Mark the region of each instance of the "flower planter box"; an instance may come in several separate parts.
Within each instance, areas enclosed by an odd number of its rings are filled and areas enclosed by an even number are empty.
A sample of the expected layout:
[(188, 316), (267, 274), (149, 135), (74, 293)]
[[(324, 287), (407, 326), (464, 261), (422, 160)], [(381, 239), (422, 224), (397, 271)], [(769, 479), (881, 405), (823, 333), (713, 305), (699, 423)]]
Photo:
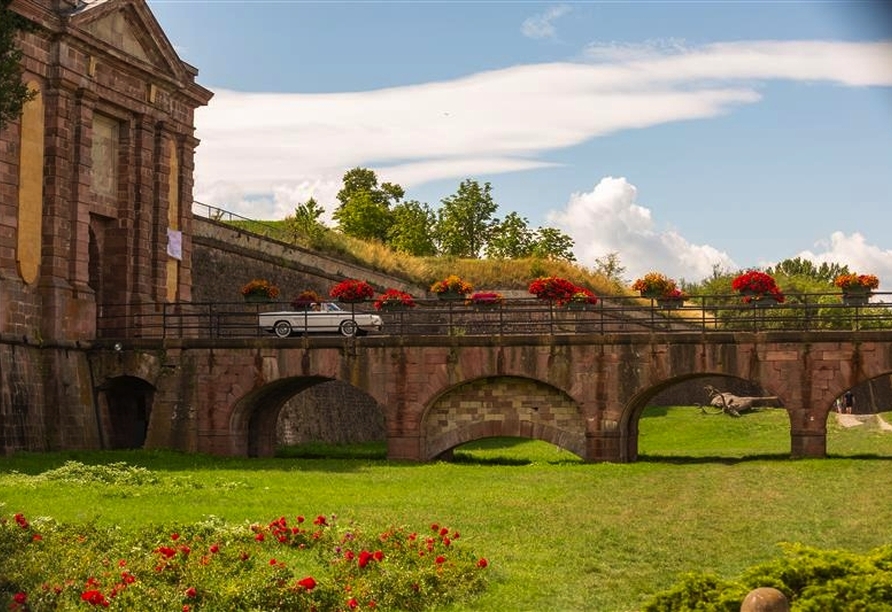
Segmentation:
[(871, 289), (864, 287), (851, 287), (843, 290), (843, 301), (846, 306), (860, 306), (867, 305), (872, 294)]
[(245, 302), (250, 303), (267, 303), (271, 302), (271, 298), (269, 296), (260, 294), (249, 294), (243, 296)]
[(677, 309), (683, 305), (683, 299), (667, 298), (657, 298), (657, 302), (659, 307), (665, 309)]
[(459, 300), (464, 299), (464, 294), (454, 291), (449, 290), (442, 292), (436, 294), (438, 299), (443, 300)]

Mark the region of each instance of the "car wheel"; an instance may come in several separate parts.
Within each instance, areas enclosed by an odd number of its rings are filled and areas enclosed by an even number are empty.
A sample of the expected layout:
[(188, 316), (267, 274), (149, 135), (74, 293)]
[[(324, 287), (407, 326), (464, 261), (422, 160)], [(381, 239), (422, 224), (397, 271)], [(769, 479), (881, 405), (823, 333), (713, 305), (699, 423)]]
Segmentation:
[(352, 319), (348, 319), (342, 321), (339, 327), (340, 333), (344, 336), (351, 337), (355, 336), (358, 330), (358, 326), (356, 322)]
[(290, 336), (292, 332), (292, 325), (287, 321), (283, 320), (281, 321), (277, 321), (274, 326), (274, 334), (280, 338), (286, 338)]

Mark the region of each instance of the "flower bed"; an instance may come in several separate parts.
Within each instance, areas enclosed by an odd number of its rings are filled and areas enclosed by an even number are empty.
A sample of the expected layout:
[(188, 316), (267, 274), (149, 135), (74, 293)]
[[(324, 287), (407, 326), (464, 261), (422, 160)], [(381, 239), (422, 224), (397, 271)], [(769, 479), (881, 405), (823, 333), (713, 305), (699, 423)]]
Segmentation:
[(330, 296), (337, 299), (342, 302), (351, 303), (360, 302), (371, 299), (374, 295), (374, 290), (368, 282), (354, 279), (348, 279), (339, 283), (332, 288), (330, 292)]
[(740, 293), (743, 297), (744, 303), (783, 303), (785, 298), (774, 278), (766, 273), (756, 270), (749, 270), (737, 276), (732, 282), (732, 289)]
[(321, 303), (322, 299), (315, 291), (309, 290), (303, 291), (290, 302), (293, 309), (300, 310), (304, 310), (312, 307), (317, 304)]
[(276, 299), (280, 293), (279, 288), (266, 279), (253, 279), (242, 287), (240, 292), (246, 300), (256, 299), (265, 300), (269, 300)]
[(632, 290), (639, 291), (642, 297), (653, 298), (658, 298), (667, 295), (677, 289), (675, 281), (658, 272), (649, 272), (643, 277), (636, 280), (632, 286)]
[(539, 277), (531, 282), (528, 288), (530, 293), (540, 299), (551, 301), (557, 305), (562, 306), (571, 300), (580, 288), (568, 280), (558, 277)]
[(867, 274), (852, 274), (838, 275), (834, 281), (834, 285), (845, 291), (870, 291), (878, 288), (879, 284), (878, 276)]
[(396, 289), (387, 289), (374, 303), (374, 307), (378, 310), (402, 310), (415, 307), (416, 303), (411, 295)]
[(420, 533), (397, 527), (366, 533), (358, 524), (339, 525), (333, 516), (277, 518), (268, 523), (234, 526), (215, 519), (162, 532), (157, 529), (129, 535), (117, 528), (102, 528), (94, 524), (61, 526), (46, 517), (32, 522), (20, 513), (0, 520), (0, 549), (4, 550), (4, 581), (0, 581), (0, 595), (7, 609), (20, 612), (108, 608), (112, 610), (172, 610), (192, 612), (203, 610), (247, 610), (317, 612), (358, 609), (421, 610), (466, 599), (485, 589), (488, 561), (462, 549), (457, 531), (435, 523)]
[(429, 290), (439, 297), (445, 299), (451, 298), (459, 299), (473, 291), (473, 285), (465, 281), (456, 275), (449, 275), (444, 279), (433, 283)]
[(503, 303), (504, 299), (503, 294), (496, 292), (478, 292), (471, 295), (467, 302), (468, 304), (477, 308), (495, 308), (499, 306)]

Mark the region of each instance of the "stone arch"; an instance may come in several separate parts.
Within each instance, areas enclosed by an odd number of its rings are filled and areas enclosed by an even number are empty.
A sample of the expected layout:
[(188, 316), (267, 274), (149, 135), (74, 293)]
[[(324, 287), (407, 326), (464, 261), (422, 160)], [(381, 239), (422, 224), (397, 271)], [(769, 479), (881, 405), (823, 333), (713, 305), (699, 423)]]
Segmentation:
[[(885, 371), (860, 378), (845, 388), (834, 387), (830, 395), (835, 396), (828, 406), (821, 406), (821, 410), (826, 409), (824, 416), (825, 431), (827, 432), (827, 452), (836, 456), (850, 455), (850, 451), (840, 452), (838, 435), (831, 435), (830, 419), (835, 417), (842, 428), (857, 427), (877, 428), (885, 436), (892, 442), (892, 433), (889, 429), (892, 425), (891, 419), (881, 417), (878, 413), (892, 410), (892, 371)], [(842, 404), (843, 394), (848, 390), (852, 391), (854, 398), (854, 405), (851, 418), (837, 417), (836, 397)], [(882, 437), (881, 445), (885, 446), (886, 438)], [(844, 406), (840, 405), (841, 412), (845, 412)]]
[[(285, 377), (268, 383), (252, 391), (236, 402), (230, 420), (229, 429), (233, 447), (233, 454), (254, 457), (270, 457), (274, 455), (277, 447), (277, 434), (280, 415), (287, 403), (298, 394), (315, 387), (324, 387), (333, 383), (349, 384), (323, 375)], [(381, 432), (385, 431), (383, 420), (384, 412), (374, 399), (369, 397), (381, 419)]]
[(134, 376), (124, 375), (108, 379), (99, 387), (97, 396), (98, 416), (103, 424), (101, 428), (105, 438), (103, 446), (110, 449), (136, 449), (143, 448), (147, 437), (155, 391), (155, 387), (143, 379)]
[[(753, 385), (758, 388), (764, 389), (766, 395), (778, 396), (781, 406), (786, 406), (782, 394), (766, 388), (753, 381), (737, 376), (718, 372), (704, 372), (700, 373), (692, 373), (666, 379), (633, 395), (624, 407), (619, 425), (621, 440), (621, 462), (635, 462), (638, 458), (639, 421), (645, 409), (656, 396), (678, 384), (693, 384), (699, 381), (705, 382), (711, 379), (724, 379)], [(706, 395), (696, 401), (706, 403)], [(789, 409), (787, 413), (789, 418)]]
[(424, 412), (421, 428), (422, 460), (448, 458), (455, 447), (474, 440), (491, 437), (518, 437), (547, 441), (585, 459), (585, 419), (577, 402), (563, 390), (538, 380), (519, 376), (487, 376), (463, 382), (446, 390), (434, 399)]

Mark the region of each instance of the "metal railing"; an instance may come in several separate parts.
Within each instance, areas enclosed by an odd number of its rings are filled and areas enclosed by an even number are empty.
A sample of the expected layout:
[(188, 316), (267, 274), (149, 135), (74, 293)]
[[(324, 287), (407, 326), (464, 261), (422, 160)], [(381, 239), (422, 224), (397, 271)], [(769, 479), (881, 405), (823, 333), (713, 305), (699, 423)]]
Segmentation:
[[(849, 305), (841, 301), (839, 294), (788, 295), (784, 303), (742, 302), (740, 296), (693, 296), (681, 306), (630, 297), (603, 297), (596, 304), (577, 309), (574, 305), (559, 305), (536, 299), (505, 299), (501, 304), (476, 306), (465, 301), (416, 300), (417, 307), (404, 310), (375, 310), (371, 301), (346, 306), (347, 316), (374, 311), (384, 320), (383, 335), (508, 335), (617, 334), (642, 332), (689, 333), (844, 330), (849, 331), (892, 330), (892, 303), (877, 301), (862, 305)], [(275, 337), (259, 326), (259, 313), (293, 310), (288, 302), (248, 303), (190, 303), (108, 305), (102, 308), (97, 321), (99, 338), (224, 338)], [(308, 334), (312, 329), (298, 325), (294, 327), (293, 335)]]
[(293, 237), (281, 226), (260, 220), (253, 219), (210, 205), (199, 202), (192, 202), (192, 214), (212, 220), (233, 225), (244, 231), (282, 242), (291, 242)]

